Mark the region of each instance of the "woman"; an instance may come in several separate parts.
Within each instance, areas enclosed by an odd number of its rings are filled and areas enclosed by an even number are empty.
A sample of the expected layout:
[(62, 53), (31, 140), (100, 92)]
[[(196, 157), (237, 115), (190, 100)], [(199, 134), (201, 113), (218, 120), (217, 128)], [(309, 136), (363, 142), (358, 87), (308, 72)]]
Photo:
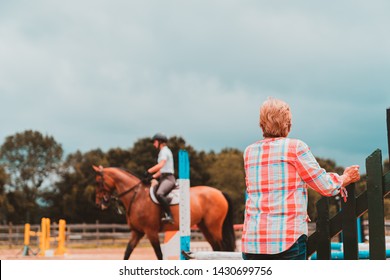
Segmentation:
[(245, 219), (242, 237), (242, 250), (244, 259), (306, 259), (307, 225), (308, 218), (307, 213), (307, 186), (325, 196), (333, 196), (340, 193), (346, 200), (346, 192), (344, 187), (360, 179), (359, 166), (355, 165), (346, 168), (343, 174), (329, 173), (320, 167), (307, 145), (298, 139), (287, 138), (291, 128), (291, 113), (288, 104), (280, 100), (270, 98), (262, 104), (260, 111), (260, 126), (263, 132), (264, 139), (254, 143), (246, 148), (244, 154), (244, 164), (246, 179), (247, 196), (245, 214)]
[(174, 223), (174, 222), (170, 208), (170, 202), (167, 196), (176, 185), (175, 184), (176, 180), (174, 174), (174, 161), (173, 156), (171, 151), (167, 145), (168, 139), (164, 134), (158, 133), (152, 137), (153, 144), (155, 148), (159, 150), (157, 164), (147, 170), (147, 176), (148, 178), (150, 173), (154, 175), (150, 176), (154, 179), (160, 178), (158, 186), (157, 185), (156, 197), (159, 202), (165, 213), (164, 217), (162, 219), (163, 222), (168, 223)]

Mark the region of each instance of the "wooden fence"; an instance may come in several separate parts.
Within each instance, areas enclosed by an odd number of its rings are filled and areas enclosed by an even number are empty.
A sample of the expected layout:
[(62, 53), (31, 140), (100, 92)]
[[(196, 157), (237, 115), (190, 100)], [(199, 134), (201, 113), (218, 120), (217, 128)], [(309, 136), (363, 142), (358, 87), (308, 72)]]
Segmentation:
[[(317, 259), (331, 259), (332, 255), (331, 250), (331, 239), (342, 231), (343, 237), (343, 243), (344, 259), (359, 259), (357, 223), (357, 218), (368, 212), (369, 259), (386, 259), (386, 247), (384, 209), (384, 199), (390, 192), (390, 171), (383, 175), (382, 160), (382, 155), (379, 149), (371, 154), (366, 160), (367, 183), (366, 183), (367, 189), (356, 198), (355, 191), (355, 183), (347, 187), (348, 195), (348, 199), (346, 203), (342, 202), (342, 209), (333, 217), (329, 219), (329, 198), (325, 197), (321, 198), (317, 203), (317, 212), (318, 214), (316, 231), (308, 237), (308, 242), (307, 255), (310, 257), (313, 253), (317, 251)], [(390, 159), (390, 107), (387, 111), (387, 128), (389, 155)]]
[[(101, 224), (97, 222), (94, 224), (66, 224), (66, 244), (75, 246), (80, 245), (87, 245), (94, 246), (122, 244), (125, 246), (130, 238), (130, 231), (127, 224)], [(24, 225), (0, 225), (0, 246), (7, 246), (11, 248), (16, 246), (21, 247), (24, 241)], [(205, 241), (204, 236), (197, 227), (191, 229), (191, 241)], [(58, 233), (58, 226), (56, 223), (52, 223), (50, 227), (51, 236), (56, 236)], [(236, 225), (235, 230), (236, 238), (241, 239), (242, 225)], [(39, 243), (39, 236), (31, 236), (31, 244), (34, 245)], [(37, 232), (40, 230), (40, 224), (30, 226), (30, 230)], [(145, 242), (149, 245), (149, 241), (146, 238), (140, 241), (141, 243)], [(160, 235), (160, 241), (163, 242), (164, 238), (163, 232)]]
[(312, 255), (317, 250), (317, 259), (331, 259), (331, 239), (337, 235), (342, 231), (343, 237), (344, 259), (358, 259), (358, 239), (357, 218), (368, 212), (368, 230), (370, 253), (370, 259), (386, 259), (386, 247), (384, 209), (384, 199), (390, 192), (390, 171), (384, 177), (381, 172), (382, 166), (381, 151), (377, 150), (371, 156), (367, 158), (367, 190), (357, 197), (355, 194), (355, 183), (347, 187), (348, 195), (348, 199), (346, 203), (342, 202), (342, 210), (329, 220), (329, 198), (325, 197), (321, 198), (317, 203), (317, 211), (318, 215), (317, 222), (317, 230), (308, 238), (308, 256)]
[[(66, 224), (66, 244), (89, 244), (98, 246), (106, 243), (113, 244), (120, 242), (124, 239), (127, 243), (130, 232), (127, 224), (101, 224), (97, 222), (96, 224)], [(19, 246), (23, 244), (24, 238), (24, 225), (15, 225), (9, 224), (9, 225), (0, 225), (0, 245), (7, 245), (10, 247)], [(52, 223), (50, 227), (51, 236), (56, 236), (58, 232), (58, 224)], [(40, 225), (31, 225), (31, 231), (39, 232), (40, 228)], [(31, 236), (31, 244), (37, 244), (39, 236)]]

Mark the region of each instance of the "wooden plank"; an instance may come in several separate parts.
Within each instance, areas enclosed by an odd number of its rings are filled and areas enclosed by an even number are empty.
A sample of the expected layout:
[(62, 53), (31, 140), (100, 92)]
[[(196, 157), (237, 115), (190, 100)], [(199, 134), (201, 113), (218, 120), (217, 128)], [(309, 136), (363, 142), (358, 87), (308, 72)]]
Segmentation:
[(370, 259), (381, 260), (386, 259), (385, 229), (384, 218), (383, 182), (382, 167), (382, 158), (380, 150), (376, 150), (366, 159), (367, 181), (368, 214), (369, 220), (369, 233)]
[(317, 251), (318, 239), (319, 233), (316, 231), (315, 231), (308, 237), (307, 246), (307, 257), (309, 258), (313, 253)]
[(366, 213), (368, 209), (367, 192), (368, 191), (365, 191), (359, 195), (356, 199), (356, 217), (359, 217)]
[(357, 229), (356, 208), (355, 185), (356, 184), (352, 184), (347, 187), (348, 197), (346, 202), (342, 201), (342, 213), (343, 211), (342, 220), (343, 247), (344, 253), (344, 259), (349, 260), (358, 260), (358, 236)]
[(317, 260), (329, 260), (331, 251), (330, 241), (329, 224), (329, 200), (327, 197), (323, 197), (316, 203), (318, 216), (317, 223), (317, 229), (319, 236), (318, 235), (317, 256)]
[(341, 232), (342, 228), (342, 214), (344, 214), (340, 211), (334, 216), (330, 219), (329, 226), (329, 233), (331, 238), (335, 236)]

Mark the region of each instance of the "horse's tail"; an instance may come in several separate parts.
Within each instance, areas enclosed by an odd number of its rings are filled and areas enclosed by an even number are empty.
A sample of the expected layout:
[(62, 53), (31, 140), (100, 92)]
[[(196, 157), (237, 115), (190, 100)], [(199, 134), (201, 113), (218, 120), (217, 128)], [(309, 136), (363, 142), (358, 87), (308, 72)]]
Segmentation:
[(228, 210), (223, 224), (222, 235), (223, 238), (222, 243), (222, 247), (223, 245), (222, 251), (235, 251), (236, 247), (236, 242), (235, 233), (233, 225), (233, 205), (231, 199), (227, 194), (223, 192), (223, 194), (228, 203)]

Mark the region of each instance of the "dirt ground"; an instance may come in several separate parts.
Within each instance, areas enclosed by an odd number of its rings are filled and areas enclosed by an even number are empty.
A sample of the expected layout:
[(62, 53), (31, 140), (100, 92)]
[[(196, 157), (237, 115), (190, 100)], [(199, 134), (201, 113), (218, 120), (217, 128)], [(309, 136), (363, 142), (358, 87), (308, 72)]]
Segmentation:
[[(32, 254), (28, 256), (23, 256), (23, 250), (19, 249), (0, 249), (0, 260), (27, 260), (31, 259), (38, 260), (36, 259), (49, 260), (91, 260), (122, 260), (125, 248), (94, 248), (82, 249), (68, 248), (65, 254), (60, 256), (50, 254), (50, 253), (46, 256), (36, 256)], [(150, 246), (145, 248), (136, 248), (131, 255), (130, 259), (139, 260), (156, 260), (153, 250)]]
[[(47, 252), (46, 256), (42, 256), (34, 255), (34, 252), (30, 253), (29, 256), (23, 256), (23, 248), (15, 248), (9, 249), (0, 248), (0, 260), (40, 260), (38, 259), (47, 260), (96, 260), (122, 260), (125, 250), (125, 246), (121, 247), (109, 248), (106, 247), (100, 248), (67, 248), (65, 255), (54, 255), (53, 250)], [(130, 257), (130, 260), (156, 260), (156, 258), (152, 246), (137, 246), (134, 250)], [(206, 251), (211, 251), (210, 245), (206, 242), (193, 242), (191, 245), (191, 251), (197, 251), (201, 250)], [(34, 247), (32, 251), (36, 251)]]

